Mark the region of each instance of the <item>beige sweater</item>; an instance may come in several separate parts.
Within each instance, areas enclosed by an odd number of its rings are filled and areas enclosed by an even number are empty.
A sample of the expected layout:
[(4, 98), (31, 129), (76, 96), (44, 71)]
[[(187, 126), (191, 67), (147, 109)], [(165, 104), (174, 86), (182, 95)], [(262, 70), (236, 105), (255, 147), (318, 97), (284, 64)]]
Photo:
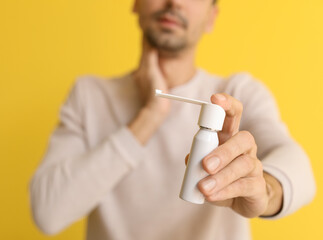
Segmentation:
[[(87, 239), (91, 240), (104, 239), (125, 240), (129, 239), (148, 240), (182, 239), (209, 240), (245, 240), (250, 239), (249, 221), (227, 208), (216, 207), (210, 204), (196, 205), (183, 201), (178, 197), (185, 168), (184, 158), (189, 151), (193, 137), (198, 129), (197, 123), (199, 112), (199, 106), (178, 102), (172, 102), (171, 114), (145, 146), (141, 146), (126, 126), (134, 118), (141, 107), (138, 94), (132, 78), (128, 74), (119, 78), (108, 79), (91, 76), (80, 77), (76, 82), (60, 112), (60, 123), (51, 136), (48, 149), (30, 184), (30, 192), (33, 217), (39, 228), (47, 234), (57, 233), (82, 217), (88, 216)], [(260, 83), (247, 74), (236, 74), (226, 79), (200, 71), (186, 84), (171, 89), (169, 93), (209, 101), (211, 94), (218, 92), (226, 92), (241, 101), (245, 105), (240, 128), (251, 132), (255, 138), (258, 146), (258, 157), (262, 160), (265, 170), (277, 178), (282, 184), (284, 192), (283, 210), (275, 218), (279, 218), (291, 213), (311, 201), (315, 193), (315, 185), (309, 161), (302, 149), (291, 139), (285, 126), (281, 121), (273, 98), (267, 89)]]

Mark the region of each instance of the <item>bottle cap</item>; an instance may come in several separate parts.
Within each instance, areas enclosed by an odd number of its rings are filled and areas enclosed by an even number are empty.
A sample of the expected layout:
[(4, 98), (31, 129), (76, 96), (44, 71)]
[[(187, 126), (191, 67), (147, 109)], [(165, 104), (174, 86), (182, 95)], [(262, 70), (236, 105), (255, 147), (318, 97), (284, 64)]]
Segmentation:
[(209, 103), (205, 104), (202, 104), (198, 122), (198, 125), (201, 127), (209, 128), (209, 129), (217, 131), (221, 131), (223, 126), (224, 120), (226, 115), (224, 109), (218, 105)]

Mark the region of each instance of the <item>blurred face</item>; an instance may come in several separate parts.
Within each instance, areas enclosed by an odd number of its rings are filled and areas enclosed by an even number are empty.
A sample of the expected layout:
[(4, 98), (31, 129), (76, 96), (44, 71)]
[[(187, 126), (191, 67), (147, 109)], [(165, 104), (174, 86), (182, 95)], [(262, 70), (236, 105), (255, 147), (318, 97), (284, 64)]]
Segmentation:
[(212, 4), (213, 0), (135, 0), (134, 11), (139, 15), (139, 23), (145, 39), (154, 47), (160, 50), (171, 52), (177, 52), (190, 47), (195, 47), (200, 38), (204, 32), (211, 31), (217, 11), (217, 7)]

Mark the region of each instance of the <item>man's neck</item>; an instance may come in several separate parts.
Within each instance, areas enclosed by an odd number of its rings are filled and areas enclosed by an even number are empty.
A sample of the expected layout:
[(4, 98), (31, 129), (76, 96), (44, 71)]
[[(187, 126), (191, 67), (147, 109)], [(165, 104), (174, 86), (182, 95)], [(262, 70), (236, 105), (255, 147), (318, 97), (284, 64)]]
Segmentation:
[(195, 49), (188, 49), (184, 51), (175, 55), (170, 56), (159, 52), (159, 64), (161, 69), (168, 84), (168, 87), (171, 88), (184, 84), (190, 80), (196, 73), (195, 58)]

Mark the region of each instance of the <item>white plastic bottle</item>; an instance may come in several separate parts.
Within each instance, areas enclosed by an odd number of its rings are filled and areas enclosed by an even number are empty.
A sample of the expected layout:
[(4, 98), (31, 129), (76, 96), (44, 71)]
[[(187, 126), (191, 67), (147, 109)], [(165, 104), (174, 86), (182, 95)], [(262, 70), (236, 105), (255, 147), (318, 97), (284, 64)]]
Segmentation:
[(198, 190), (197, 185), (199, 181), (208, 175), (202, 166), (202, 159), (217, 147), (219, 143), (217, 131), (221, 131), (225, 117), (225, 112), (223, 108), (217, 105), (197, 100), (176, 96), (168, 94), (163, 94), (160, 90), (156, 90), (156, 96), (197, 104), (202, 105), (201, 109), (198, 124), (200, 126), (200, 130), (196, 134), (194, 137), (188, 161), (184, 177), (180, 194), (180, 198), (186, 201), (197, 204), (203, 204), (205, 200), (203, 194)]

